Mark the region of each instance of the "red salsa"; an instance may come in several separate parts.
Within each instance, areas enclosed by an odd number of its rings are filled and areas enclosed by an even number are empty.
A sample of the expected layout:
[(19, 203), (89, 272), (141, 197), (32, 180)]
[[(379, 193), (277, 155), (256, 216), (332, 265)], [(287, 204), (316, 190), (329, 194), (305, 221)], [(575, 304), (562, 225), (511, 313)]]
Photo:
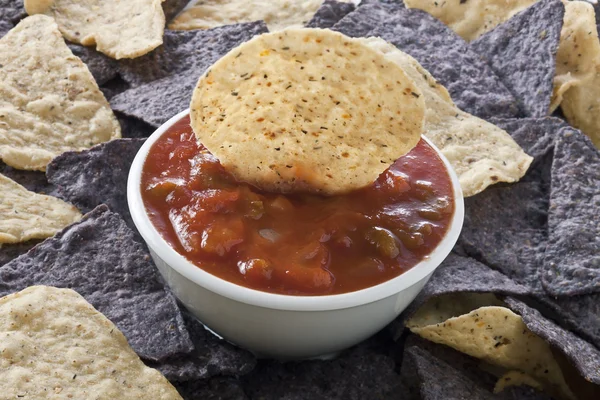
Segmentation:
[(428, 144), (422, 140), (411, 152), (398, 160), (369, 187), (341, 196), (328, 197), (306, 194), (285, 195), (265, 192), (245, 183), (239, 182), (222, 167), (217, 159), (198, 143), (189, 123), (189, 118), (184, 118), (172, 127), (153, 145), (143, 168), (142, 181), (142, 196), (151, 220), (163, 237), (180, 253), (200, 268), (218, 277), (243, 286), (272, 293), (295, 295), (321, 295), (345, 293), (370, 287), (391, 279), (410, 269), (430, 254), (447, 232), (454, 210), (454, 201), (451, 181), (442, 161)]

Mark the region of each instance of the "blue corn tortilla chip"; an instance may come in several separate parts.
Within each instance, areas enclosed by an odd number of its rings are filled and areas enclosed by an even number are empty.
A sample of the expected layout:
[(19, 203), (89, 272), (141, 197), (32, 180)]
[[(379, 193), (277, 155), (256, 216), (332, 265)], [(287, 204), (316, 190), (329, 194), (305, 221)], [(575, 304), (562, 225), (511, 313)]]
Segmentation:
[(207, 68), (233, 48), (257, 35), (268, 31), (264, 22), (258, 22), (225, 26), (207, 30), (181, 31), (165, 31), (163, 45), (151, 53), (133, 60), (125, 60), (120, 63), (120, 75), (132, 88), (114, 96), (110, 101), (112, 108), (128, 116), (135, 117), (153, 126), (157, 127), (173, 116), (187, 108), (197, 81)]
[(543, 117), (549, 115), (556, 64), (556, 58), (563, 21), (564, 11), (564, 6), (560, 0), (543, 0), (534, 4), (499, 26), (470, 43), (469, 47), (479, 54), (483, 56), (494, 71), (519, 102), (519, 106), (526, 116), (533, 117)]
[(0, 20), (0, 38), (2, 37), (13, 27), (11, 23), (6, 21)]
[(46, 174), (49, 182), (57, 187), (56, 196), (75, 205), (83, 212), (88, 212), (101, 204), (107, 204), (112, 211), (119, 213), (131, 228), (135, 230), (130, 214), (127, 202), (127, 182), (130, 166), (138, 151), (145, 141), (144, 139), (117, 139), (81, 152), (67, 152), (55, 158), (47, 167)]
[(118, 75), (117, 62), (101, 53), (97, 52), (94, 48), (82, 46), (77, 44), (68, 43), (68, 46), (75, 56), (81, 59), (86, 65), (92, 74), (98, 85), (100, 86), (115, 78)]
[(349, 400), (376, 399), (397, 399), (404, 391), (399, 376), (395, 371), (395, 362), (392, 356), (382, 354), (380, 347), (389, 348), (393, 343), (390, 338), (382, 333), (374, 338), (346, 352), (335, 359), (326, 361), (308, 361), (283, 363), (274, 361), (261, 360), (253, 372), (243, 377), (242, 380), (246, 394), (252, 399), (270, 400), (339, 399)]
[[(539, 311), (528, 306), (523, 302), (509, 297), (505, 300), (509, 308), (521, 316), (526, 326), (533, 332), (549, 343), (554, 350), (555, 356), (561, 365), (563, 372), (568, 379), (569, 385), (579, 398), (600, 398), (600, 350), (571, 332), (562, 328), (542, 315)], [(577, 374), (568, 372), (572, 365), (583, 379), (578, 378)], [(561, 355), (567, 362), (561, 363)]]
[(24, 0), (0, 0), (0, 21), (5, 21), (9, 23), (14, 27), (19, 21), (27, 16), (27, 14), (24, 8)]
[(155, 131), (154, 127), (136, 118), (128, 117), (117, 112), (116, 115), (119, 122), (121, 126), (122, 135), (124, 138), (143, 139), (147, 138)]
[[(493, 293), (499, 295), (526, 296), (532, 293), (530, 289), (515, 282), (503, 274), (471, 258), (451, 253), (436, 270), (431, 278), (416, 298), (403, 313), (401, 318), (405, 320), (414, 314), (425, 302), (434, 297), (457, 293)], [(398, 332), (394, 332), (394, 336), (398, 336)]]
[[(100, 86), (100, 89), (103, 93), (106, 99), (110, 101), (110, 99), (118, 94), (122, 93), (130, 88), (130, 85), (126, 82), (119, 76), (118, 76), (113, 79)], [(122, 135), (125, 137), (126, 132), (124, 132), (122, 127)], [(120, 113), (116, 112), (116, 114), (118, 118)]]
[(543, 295), (536, 296), (535, 299), (539, 302), (538, 307), (544, 314), (559, 322), (562, 327), (575, 332), (583, 338), (594, 344), (596, 347), (600, 348), (600, 294), (590, 294), (586, 295), (558, 297)]
[(239, 376), (244, 375), (252, 371), (256, 364), (256, 358), (249, 352), (234, 346), (223, 340), (206, 330), (200, 322), (188, 312), (183, 312), (184, 320), (195, 349), (190, 353), (182, 354), (157, 362), (146, 363), (151, 367), (157, 369), (168, 379), (172, 382), (185, 382), (211, 378), (215, 376)]
[(523, 148), (525, 152), (534, 158), (533, 166), (540, 158), (544, 157), (553, 151), (555, 137), (559, 134), (562, 129), (569, 128), (569, 126), (564, 120), (553, 117), (546, 117), (542, 118), (504, 119), (497, 118), (491, 119), (490, 122), (496, 125), (510, 134), (515, 141)]
[(189, 0), (164, 0), (162, 4), (163, 11), (165, 15), (165, 19), (167, 24), (182, 10), (184, 9), (186, 5), (191, 1)]
[(309, 28), (319, 28), (323, 29), (331, 27), (349, 13), (355, 10), (355, 5), (352, 3), (339, 2), (334, 0), (326, 0), (317, 11), (313, 18), (305, 26)]
[(543, 286), (548, 293), (554, 296), (576, 295), (600, 293), (600, 153), (586, 136), (576, 129), (564, 129), (556, 138), (551, 175), (552, 179), (548, 225), (549, 236), (545, 254), (544, 270), (542, 274)]
[(164, 284), (145, 247), (135, 239), (135, 235), (118, 215), (109, 211), (106, 206), (101, 206), (86, 215), (83, 219), (36, 246), (27, 253), (0, 267), (0, 297), (16, 292), (33, 285), (46, 285), (75, 290), (116, 325), (123, 332), (132, 348), (143, 358), (150, 360), (160, 360), (176, 354), (193, 351), (193, 346), (174, 297)]
[(382, 4), (377, 3), (373, 4), (371, 3), (363, 5), (361, 4), (355, 11), (348, 14), (333, 26), (332, 29), (350, 37), (367, 37), (372, 30), (380, 23), (388, 17), (390, 13)]
[(249, 400), (248, 396), (244, 392), (241, 382), (237, 379), (232, 377), (217, 377), (207, 380), (200, 380), (192, 382), (172, 382), (184, 400)]
[(475, 196), (465, 199), (465, 220), (458, 244), (466, 254), (487, 265), (535, 291), (541, 291), (539, 272), (543, 259), (544, 250), (546, 245), (547, 199), (548, 194), (540, 182), (529, 182), (525, 181), (510, 185), (494, 186)]
[(9, 244), (3, 244), (0, 248), (0, 266), (1, 266), (26, 253), (32, 248), (36, 245), (42, 242), (42, 240), (32, 240), (23, 243)]
[[(447, 88), (453, 100), (459, 108), (483, 119), (496, 118), (510, 118), (520, 116), (516, 100), (487, 64), (480, 56), (470, 49), (467, 43), (441, 22), (422, 10), (411, 9), (395, 6), (365, 5), (350, 13), (332, 28), (350, 36), (379, 36), (413, 57), (443, 85)], [(370, 32), (364, 33), (371, 26)]]
[(28, 171), (15, 169), (7, 165), (0, 161), (0, 173), (15, 181), (29, 190), (37, 193), (55, 196), (57, 188), (53, 184), (49, 183), (44, 173), (39, 171)]
[(427, 400), (449, 399), (458, 400), (466, 399), (473, 400), (551, 400), (548, 396), (527, 387), (511, 387), (498, 394), (493, 394), (492, 390), (496, 379), (491, 375), (478, 368), (479, 361), (447, 347), (431, 343), (411, 335), (407, 341), (401, 369), (403, 380), (408, 387), (412, 398)]

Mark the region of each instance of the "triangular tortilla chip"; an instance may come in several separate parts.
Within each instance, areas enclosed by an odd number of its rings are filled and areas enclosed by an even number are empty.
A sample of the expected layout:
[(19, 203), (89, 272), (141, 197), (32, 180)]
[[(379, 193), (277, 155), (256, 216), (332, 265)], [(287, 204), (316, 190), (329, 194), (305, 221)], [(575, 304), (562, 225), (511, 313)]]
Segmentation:
[(73, 290), (44, 286), (34, 286), (0, 299), (0, 333), (2, 340), (0, 347), (0, 391), (5, 399), (22, 397), (34, 399), (56, 398), (67, 399), (140, 399), (177, 400), (181, 399), (175, 388), (156, 370), (146, 367), (128, 344), (126, 339), (113, 323), (95, 309)]
[(163, 0), (130, 0), (126, 1), (112, 0), (25, 0), (25, 9), (29, 15), (44, 14), (53, 17), (56, 21), (64, 37), (73, 42), (88, 46), (96, 45), (97, 50), (115, 59), (134, 58), (148, 53), (161, 45), (165, 24), (165, 17), (162, 7)]
[(497, 26), (534, 3), (539, 0), (448, 0), (444, 1), (434, 0), (403, 0), (408, 8), (417, 8), (426, 11), (446, 24), (455, 32), (466, 40), (473, 40)]
[(441, 85), (414, 59), (380, 38), (362, 39), (367, 45), (384, 53), (386, 57), (400, 66), (422, 91), (426, 105), (426, 111), (424, 135), (432, 141), (449, 160), (458, 176), (464, 195), (471, 196), (480, 192), (490, 185), (499, 182), (514, 182), (519, 180), (526, 172), (532, 160), (505, 131), (487, 122), (462, 111), (455, 106), (446, 89)]
[[(540, 382), (551, 393), (560, 393), (564, 398), (571, 399), (575, 398), (566, 382), (561, 369), (554, 357), (548, 343), (528, 329), (521, 317), (507, 308), (497, 305), (480, 307), (480, 301), (485, 299), (464, 295), (452, 295), (432, 299), (423, 306), (406, 323), (412, 332), (433, 342), (446, 345), (469, 355), (506, 369), (520, 371)], [(465, 308), (472, 302), (471, 312), (464, 313)]]
[(0, 173), (0, 243), (16, 243), (23, 242), (33, 239), (43, 239), (51, 236), (67, 226), (81, 219), (81, 214), (75, 207), (56, 198), (32, 192)]
[(568, 128), (560, 131), (556, 139), (551, 173), (552, 177), (548, 223), (549, 238), (543, 265), (542, 281), (545, 289), (553, 296), (567, 296), (596, 293), (600, 293), (600, 219), (599, 215), (600, 203), (600, 154), (587, 137), (575, 129)]
[(559, 104), (569, 123), (582, 131), (591, 138), (597, 148), (600, 148), (600, 99), (600, 48), (594, 8), (591, 4), (581, 1), (565, 1), (565, 16), (557, 58), (554, 94), (551, 107), (553, 111)]
[(110, 107), (86, 66), (69, 50), (59, 32), (56, 24), (51, 18), (39, 15), (27, 18), (0, 40), (0, 126), (0, 156), (6, 164), (21, 169), (44, 170), (51, 159), (67, 150), (82, 150), (96, 144), (120, 137), (120, 127)]
[(518, 101), (521, 108), (528, 117), (543, 117), (549, 114), (553, 85), (553, 81), (556, 68), (556, 55), (558, 47), (564, 12), (564, 7), (560, 0), (543, 0), (528, 8), (471, 43), (470, 47), (480, 54), (484, 56), (494, 71), (501, 79)]

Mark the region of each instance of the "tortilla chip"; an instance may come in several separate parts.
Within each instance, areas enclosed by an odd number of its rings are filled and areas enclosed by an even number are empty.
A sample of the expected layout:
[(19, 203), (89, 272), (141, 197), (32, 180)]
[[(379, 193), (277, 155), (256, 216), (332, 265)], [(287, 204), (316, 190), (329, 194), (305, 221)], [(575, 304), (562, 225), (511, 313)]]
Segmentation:
[(43, 170), (51, 159), (65, 151), (84, 149), (120, 136), (120, 129), (117, 121), (89, 71), (81, 61), (73, 55), (64, 42), (53, 20), (45, 16), (35, 16), (27, 18), (0, 40), (0, 77), (2, 96), (0, 102), (0, 156), (6, 164), (20, 169)]
[(47, 173), (48, 181), (57, 186), (56, 196), (74, 204), (84, 212), (88, 212), (102, 204), (108, 205), (111, 210), (119, 213), (131, 228), (135, 230), (127, 202), (127, 182), (129, 170), (135, 156), (144, 142), (144, 139), (120, 139), (103, 144), (82, 152), (67, 152), (56, 158), (48, 165)]
[(266, 26), (261, 22), (228, 26), (204, 31), (176, 32), (166, 31), (163, 46), (145, 57), (122, 63), (120, 72), (124, 80), (131, 84), (132, 88), (111, 98), (111, 104), (114, 109), (128, 116), (135, 117), (155, 127), (159, 126), (178, 113), (188, 108), (190, 99), (199, 76), (211, 65), (233, 48), (256, 35), (267, 31)]
[(426, 11), (447, 25), (455, 32), (464, 39), (469, 41), (475, 39), (511, 18), (514, 15), (530, 6), (539, 0), (448, 0), (444, 1), (426, 0), (403, 0), (408, 8), (417, 8)]
[(56, 197), (56, 187), (47, 181), (45, 173), (38, 171), (30, 171), (18, 170), (6, 165), (0, 161), (0, 174), (1, 174), (13, 180), (24, 187), (28, 190), (36, 193), (48, 195)]
[(571, 125), (581, 130), (591, 138), (596, 147), (600, 149), (600, 120), (597, 116), (600, 111), (600, 59), (600, 47), (594, 9), (591, 4), (581, 1), (567, 1), (565, 5), (565, 13), (564, 24), (561, 34), (561, 40), (557, 57), (554, 95), (552, 103), (553, 109), (560, 105), (564, 114)]
[(194, 351), (184, 354), (180, 354), (159, 362), (151, 362), (147, 364), (160, 371), (172, 382), (185, 382), (211, 378), (217, 375), (222, 376), (242, 376), (252, 371), (256, 364), (256, 359), (250, 352), (234, 346), (211, 333), (190, 313), (184, 311), (183, 316), (192, 341), (194, 346)]
[(523, 11), (471, 43), (469, 47), (485, 57), (489, 64), (518, 101), (521, 109), (528, 117), (543, 117), (549, 114), (553, 87), (553, 82), (556, 69), (556, 57), (564, 13), (564, 7), (560, 0), (542, 0)]
[(500, 394), (492, 394), (494, 377), (480, 368), (477, 360), (446, 347), (427, 342), (412, 335), (407, 340), (401, 371), (402, 377), (412, 394), (423, 400), (455, 399), (484, 400), (551, 400), (547, 395), (526, 387), (519, 387), (511, 388)]
[[(423, 126), (425, 107), (420, 91), (398, 65), (389, 61), (381, 54), (358, 41), (329, 30), (310, 29), (288, 30), (282, 32), (261, 35), (234, 49), (216, 63), (200, 78), (190, 105), (191, 125), (199, 141), (237, 178), (266, 190), (285, 192), (307, 191), (329, 195), (346, 193), (369, 185), (401, 156), (409, 152), (419, 142)], [(378, 134), (366, 135), (365, 130)]]
[(0, 246), (4, 243), (14, 243), (25, 242), (32, 239), (43, 239), (53, 235), (65, 227), (81, 219), (81, 214), (75, 207), (56, 198), (31, 192), (16, 182), (0, 174)]
[(129, 117), (122, 115), (116, 115), (120, 123), (123, 134), (123, 137), (127, 138), (138, 139), (144, 139), (149, 137), (155, 130), (155, 128), (148, 124), (136, 118)]
[(508, 305), (512, 310), (521, 315), (523, 321), (529, 330), (545, 340), (552, 346), (563, 353), (577, 369), (586, 381), (600, 385), (600, 350), (571, 332), (558, 326), (553, 322), (543, 317), (539, 311), (530, 307), (518, 300), (508, 297), (506, 301)]
[(163, 0), (162, 6), (165, 17), (165, 19), (168, 23), (187, 6), (190, 1), (188, 0)]
[(28, 253), (0, 267), (0, 295), (5, 295), (33, 285), (47, 285), (74, 289), (106, 316), (124, 333), (132, 348), (143, 358), (150, 360), (159, 360), (179, 353), (192, 351), (193, 347), (173, 295), (166, 288), (146, 249), (137, 241), (135, 236), (117, 214), (109, 212), (106, 206), (101, 206), (85, 216), (82, 220), (35, 247)]
[[(494, 295), (506, 295), (521, 296), (530, 294), (530, 289), (520, 285), (501, 273), (471, 258), (461, 256), (451, 253), (436, 270), (431, 278), (416, 298), (403, 313), (403, 319), (410, 318), (421, 306), (431, 299), (440, 296), (461, 293), (486, 293)], [(399, 336), (397, 331), (394, 335)], [(466, 312), (472, 311), (468, 308)]]
[(547, 220), (548, 192), (539, 181), (533, 182), (521, 182), (507, 186), (492, 187), (481, 193), (465, 200), (465, 219), (458, 245), (469, 255), (499, 271), (518, 282), (538, 291), (542, 290), (539, 284), (539, 270), (542, 266), (547, 235)]
[[(324, 361), (317, 360), (285, 363), (269, 360), (259, 363), (255, 371), (242, 378), (246, 393), (250, 399), (273, 400), (286, 399), (293, 400), (316, 399), (337, 399), (352, 400), (375, 399), (393, 399), (405, 391), (398, 374), (394, 371), (395, 363), (392, 358), (369, 346), (372, 341), (367, 341), (332, 360)], [(388, 337), (386, 341), (382, 336), (377, 342), (390, 347), (393, 343)]]
[[(323, 4), (323, 0), (305, 0), (301, 2), (290, 0), (196, 0), (174, 19), (169, 25), (169, 29), (178, 30), (209, 29), (225, 25), (262, 20), (266, 23), (270, 31), (277, 31), (289, 28), (302, 28), (306, 22), (311, 20), (319, 8)], [(348, 2), (351, 0), (337, 0)]]
[(360, 6), (355, 11), (348, 14), (331, 28), (347, 36), (356, 38), (361, 37), (366, 37), (373, 29), (390, 15), (399, 6), (395, 5), (391, 6), (390, 10), (387, 10), (384, 5), (377, 2), (371, 2), (364, 5), (362, 1)]
[(453, 103), (446, 89), (442, 86), (414, 59), (380, 38), (360, 39), (371, 47), (381, 52), (390, 60), (398, 64), (416, 84), (422, 92), (426, 103), (426, 113), (424, 134), (437, 146), (450, 162), (458, 176), (465, 197), (474, 195), (482, 191), (490, 185), (500, 182), (515, 182), (524, 175), (532, 160), (514, 141), (506, 132), (487, 122), (459, 110)]
[(217, 377), (207, 380), (201, 380), (190, 382), (174, 382), (174, 385), (186, 400), (248, 400), (241, 383), (239, 380), (231, 377)]
[(309, 28), (322, 28), (320, 29), (330, 28), (334, 25), (346, 15), (355, 10), (355, 5), (352, 3), (342, 2), (334, 0), (325, 0), (312, 18), (305, 26)]
[(157, 371), (146, 367), (129, 346), (126, 339), (113, 323), (97, 311), (78, 294), (70, 289), (59, 289), (43, 286), (34, 286), (0, 299), (0, 329), (2, 337), (0, 356), (0, 389), (6, 398), (28, 397), (38, 399), (55, 397), (81, 399), (86, 398), (146, 398), (172, 400), (181, 399), (174, 387)]
[(542, 275), (544, 288), (553, 296), (587, 294), (600, 292), (600, 220), (597, 213), (600, 208), (600, 154), (588, 138), (575, 129), (564, 129), (556, 138), (552, 171), (552, 185), (548, 223), (549, 229), (549, 241), (545, 254), (544, 271)]
[(395, 6), (364, 5), (341, 20), (332, 28), (350, 36), (356, 36), (356, 32), (363, 33), (365, 29), (364, 24), (372, 24), (369, 36), (378, 36), (391, 43), (417, 60), (443, 85), (447, 88), (453, 100), (460, 109), (483, 119), (494, 117), (510, 118), (520, 115), (516, 100), (484, 60), (468, 46), (465, 42), (442, 23), (423, 11), (406, 9)]
[(118, 76), (117, 62), (114, 60), (98, 52), (94, 49), (75, 44), (68, 44), (69, 50), (70, 48), (73, 54), (81, 59), (88, 68), (98, 85), (103, 85)]
[(19, 23), (19, 21), (27, 16), (24, 7), (22, 0), (0, 0), (0, 21), (5, 21), (9, 23), (13, 26)]
[[(566, 398), (574, 399), (574, 396), (566, 383), (560, 367), (552, 354), (550, 347), (543, 339), (528, 330), (521, 317), (504, 307), (496, 306), (486, 306), (478, 308), (474, 305), (470, 313), (461, 315), (455, 312), (456, 302), (461, 297), (450, 300), (446, 297), (443, 302), (436, 299), (427, 303), (407, 321), (407, 326), (415, 333), (426, 339), (449, 346), (457, 350), (495, 365), (512, 370), (520, 371), (541, 382), (550, 393), (559, 393)], [(446, 318), (452, 314), (460, 316)]]
[(98, 51), (116, 59), (129, 58), (135, 58), (148, 53), (161, 45), (165, 24), (165, 16), (161, 5), (163, 0), (139, 0), (123, 2), (116, 0), (82, 0), (78, 1), (68, 0), (25, 0), (25, 9), (29, 15), (44, 14), (54, 18), (60, 30), (65, 38), (75, 43), (79, 43), (85, 46), (95, 46)]

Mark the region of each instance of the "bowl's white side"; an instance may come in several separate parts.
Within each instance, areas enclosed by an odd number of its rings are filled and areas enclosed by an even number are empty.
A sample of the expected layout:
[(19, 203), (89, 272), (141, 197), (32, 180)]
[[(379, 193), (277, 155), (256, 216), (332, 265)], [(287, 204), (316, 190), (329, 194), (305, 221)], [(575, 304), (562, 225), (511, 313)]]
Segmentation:
[(397, 294), (371, 303), (349, 308), (325, 311), (291, 311), (260, 307), (239, 302), (220, 295), (199, 286), (168, 266), (163, 260), (151, 251), (152, 256), (159, 270), (176, 296), (203, 324), (225, 339), (262, 357), (281, 359), (296, 359), (311, 358), (335, 353), (359, 343), (381, 330), (401, 313), (416, 296), (428, 280), (430, 276)]

